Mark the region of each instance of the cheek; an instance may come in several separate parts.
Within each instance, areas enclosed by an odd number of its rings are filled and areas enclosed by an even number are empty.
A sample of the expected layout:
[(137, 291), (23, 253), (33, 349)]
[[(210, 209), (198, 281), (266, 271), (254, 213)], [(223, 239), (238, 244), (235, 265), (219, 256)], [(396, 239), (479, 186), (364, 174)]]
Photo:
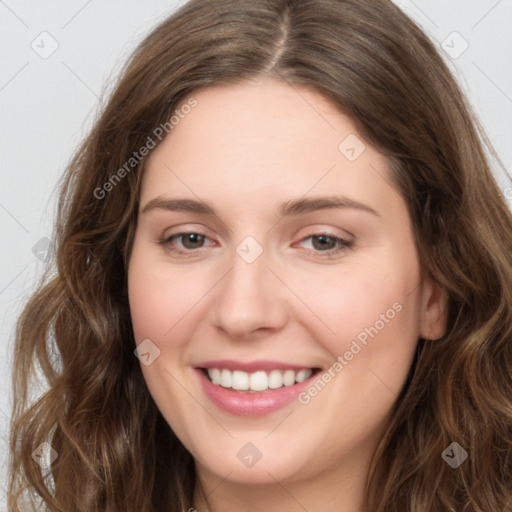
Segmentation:
[(205, 283), (197, 278), (187, 269), (176, 270), (164, 262), (156, 260), (140, 244), (135, 243), (130, 262), (128, 274), (128, 289), (132, 323), (135, 336), (137, 343), (146, 338), (154, 340), (156, 344), (162, 343), (171, 332), (175, 332), (180, 326), (182, 321), (192, 309), (199, 304), (205, 289)]
[(398, 380), (407, 373), (416, 344), (419, 330), (419, 266), (413, 249), (406, 254), (390, 254), (378, 259), (331, 272), (320, 278), (297, 276), (292, 285), (298, 296), (304, 297), (311, 315), (298, 317), (309, 332), (313, 331), (317, 340), (335, 361), (342, 356), (344, 365), (375, 368), (387, 375), (396, 372)]
[(163, 336), (165, 332), (172, 327), (172, 318), (166, 313), (172, 311), (169, 307), (169, 297), (166, 297), (159, 288), (154, 286), (152, 280), (146, 278), (146, 274), (143, 272), (138, 273), (136, 264), (133, 269), (132, 277), (129, 278), (129, 295), (132, 323), (136, 341), (138, 343), (144, 339), (149, 338), (153, 340), (157, 340)]

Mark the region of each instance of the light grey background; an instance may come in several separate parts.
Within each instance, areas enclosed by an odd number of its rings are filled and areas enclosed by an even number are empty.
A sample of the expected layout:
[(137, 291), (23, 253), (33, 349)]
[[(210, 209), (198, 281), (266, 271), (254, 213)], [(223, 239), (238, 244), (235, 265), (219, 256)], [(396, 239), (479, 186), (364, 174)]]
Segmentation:
[[(0, 308), (1, 327), (0, 352), (0, 512), (4, 505), (7, 453), (7, 430), (10, 407), (10, 366), (15, 320), (43, 269), (41, 248), (45, 247), (45, 237), (50, 239), (58, 179), (76, 147), (90, 127), (99, 106), (99, 98), (130, 52), (145, 34), (184, 1), (160, 0), (70, 0), (66, 2), (26, 0), (0, 0), (0, 37), (1, 45), (0, 102), (2, 117), (0, 140), (1, 152), (0, 224), (2, 245), (0, 269)], [(512, 18), (512, 0), (395, 0), (401, 7), (422, 25), (425, 30), (440, 46), (484, 126), (506, 169), (512, 170), (512, 37), (510, 29)], [(495, 175), (512, 208), (512, 179), (496, 164)]]

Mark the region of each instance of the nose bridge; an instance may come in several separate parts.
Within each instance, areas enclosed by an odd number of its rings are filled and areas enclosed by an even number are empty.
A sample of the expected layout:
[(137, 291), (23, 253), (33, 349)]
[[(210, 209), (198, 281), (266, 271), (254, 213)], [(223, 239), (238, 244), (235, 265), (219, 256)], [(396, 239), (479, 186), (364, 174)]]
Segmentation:
[(213, 320), (216, 326), (237, 337), (242, 337), (258, 329), (267, 328), (275, 329), (283, 326), (286, 321), (286, 310), (283, 293), (279, 288), (281, 284), (267, 267), (269, 263), (269, 256), (262, 246), (252, 237), (247, 237), (236, 248), (230, 256), (230, 263), (231, 269), (222, 280), (215, 296)]

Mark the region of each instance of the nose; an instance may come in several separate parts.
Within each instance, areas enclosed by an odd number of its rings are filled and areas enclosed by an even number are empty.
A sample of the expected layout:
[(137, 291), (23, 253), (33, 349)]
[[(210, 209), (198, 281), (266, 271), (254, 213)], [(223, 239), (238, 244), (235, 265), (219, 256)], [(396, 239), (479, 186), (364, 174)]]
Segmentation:
[(231, 261), (232, 265), (230, 270), (216, 287), (216, 291), (213, 302), (212, 317), (215, 327), (231, 338), (237, 340), (246, 339), (266, 333), (270, 333), (278, 331), (284, 327), (288, 320), (288, 313), (286, 289), (282, 282), (276, 277), (275, 269), (271, 271), (267, 265), (269, 263), (265, 251), (255, 260), (249, 263), (236, 253), (232, 255)]

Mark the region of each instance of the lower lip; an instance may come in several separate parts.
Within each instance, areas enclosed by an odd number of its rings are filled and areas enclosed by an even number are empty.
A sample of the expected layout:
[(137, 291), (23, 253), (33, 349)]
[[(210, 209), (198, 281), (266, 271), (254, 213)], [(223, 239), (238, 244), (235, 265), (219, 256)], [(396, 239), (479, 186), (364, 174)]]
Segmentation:
[(296, 400), (298, 395), (310, 385), (312, 380), (316, 377), (316, 373), (304, 381), (290, 386), (266, 391), (249, 393), (240, 391), (236, 391), (212, 383), (202, 371), (196, 368), (197, 373), (204, 390), (209, 399), (217, 406), (221, 409), (229, 413), (241, 416), (262, 416), (280, 410)]

